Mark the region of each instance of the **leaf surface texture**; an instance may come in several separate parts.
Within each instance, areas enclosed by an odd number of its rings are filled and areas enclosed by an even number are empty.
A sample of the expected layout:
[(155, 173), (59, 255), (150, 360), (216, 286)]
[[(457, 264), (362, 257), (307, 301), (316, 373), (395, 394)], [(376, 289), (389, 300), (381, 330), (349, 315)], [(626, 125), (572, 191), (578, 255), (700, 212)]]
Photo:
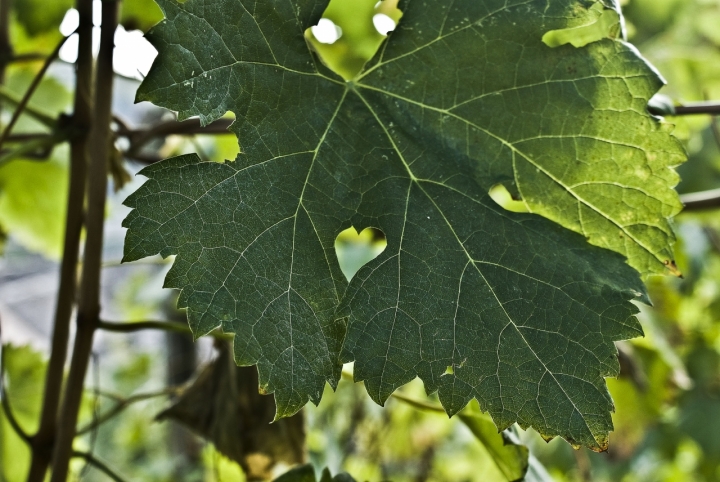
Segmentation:
[[(594, 1), (404, 1), (399, 25), (357, 78), (347, 83), (324, 66), (308, 48), (303, 31), (318, 22), (327, 1), (190, 0), (183, 4), (161, 0), (166, 19), (149, 34), (160, 55), (138, 92), (138, 100), (148, 100), (207, 123), (232, 110), (242, 152), (233, 163), (202, 163), (194, 154), (166, 160), (141, 171), (149, 180), (125, 202), (133, 209), (126, 221), (125, 261), (160, 253), (178, 255), (165, 285), (182, 290), (179, 305), (187, 307), (190, 325), (198, 337), (219, 326), (235, 334), (234, 357), (240, 365), (258, 364), (261, 389), (276, 396), (278, 417), (296, 413), (308, 400), (318, 403), (325, 383), (336, 386), (342, 362), (355, 361), (355, 379), (364, 380), (372, 398), (382, 404), (395, 389), (419, 375), (452, 415), (475, 397), (501, 429), (515, 423), (598, 450), (606, 449), (612, 405), (603, 377), (618, 375), (615, 341), (641, 335), (632, 300), (647, 301), (638, 272), (661, 272), (671, 256), (672, 231), (667, 218), (679, 210), (672, 167), (684, 159), (681, 149), (666, 127), (646, 113), (647, 102), (663, 81), (627, 43), (609, 37), (578, 49), (566, 44), (552, 49), (542, 42), (543, 33), (587, 24)], [(350, 226), (379, 228), (387, 237), (387, 248), (347, 283), (333, 250), (336, 235)], [(533, 214), (510, 213), (494, 203), (487, 192), (500, 182), (514, 187)]]

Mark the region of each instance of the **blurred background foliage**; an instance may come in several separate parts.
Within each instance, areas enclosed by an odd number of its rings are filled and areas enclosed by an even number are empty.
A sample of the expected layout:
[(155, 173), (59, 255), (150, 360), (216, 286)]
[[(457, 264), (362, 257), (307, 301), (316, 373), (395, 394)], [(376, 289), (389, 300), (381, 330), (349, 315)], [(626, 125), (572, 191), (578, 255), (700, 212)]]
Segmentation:
[[(656, 277), (647, 280), (654, 307), (643, 307), (640, 316), (646, 337), (620, 343), (621, 377), (607, 381), (616, 405), (609, 452), (600, 454), (574, 449), (562, 440), (544, 441), (534, 432), (512, 428), (500, 435), (474, 404), (449, 421), (417, 381), (405, 387), (382, 408), (372, 403), (362, 385), (343, 379), (335, 392), (327, 388), (320, 406), (305, 408), (307, 455), (318, 473), (326, 466), (334, 473), (346, 471), (359, 481), (508, 481), (527, 471), (527, 480), (588, 481), (720, 481), (720, 216), (712, 211), (682, 213), (676, 220), (678, 236), (676, 259), (686, 278)], [(241, 466), (221, 453), (216, 446), (185, 431), (173, 420), (153, 421), (177, 396), (177, 380), (193, 380), (193, 368), (212, 362), (217, 354), (210, 341), (180, 343), (169, 335), (144, 332), (132, 336), (110, 335), (101, 338), (91, 369), (79, 427), (87, 429), (75, 448), (90, 451), (128, 480), (245, 481)], [(662, 92), (677, 103), (720, 98), (720, 0), (630, 0), (623, 2), (628, 37), (669, 82)], [(21, 152), (21, 140), (10, 142), (0, 155), (0, 239), (7, 237), (7, 251), (0, 267), (7, 269), (36, 255), (55, 261), (60, 256), (67, 180), (67, 148), (50, 144)], [(305, 38), (331, 68), (349, 80), (385, 40), (384, 32), (402, 17), (395, 0), (334, 0), (326, 13), (326, 34), (308, 28)], [(9, 32), (16, 56), (31, 59), (9, 63), (0, 92), (0, 122), (7, 124), (14, 106), (42, 64), (31, 58), (49, 54), (62, 37), (59, 28), (73, 1), (14, 0)], [(159, 288), (169, 264), (159, 258), (125, 268), (117, 267), (117, 250), (108, 249), (106, 270), (113, 288), (106, 297), (116, 317), (128, 320), (180, 319), (170, 295)], [(32, 432), (39, 412), (46, 355), (41, 342), (23, 346), (6, 338), (3, 353), (7, 398), (25, 432)], [(680, 193), (720, 188), (720, 135), (709, 115), (667, 118), (689, 151), (689, 161), (678, 168), (682, 178)], [(56, 132), (58, 115), (70, 110), (72, 100), (67, 63), (60, 61), (44, 80), (12, 134)], [(148, 147), (159, 158), (194, 151), (208, 160), (234, 159), (239, 148), (233, 135), (174, 136), (151, 143)], [(385, 248), (383, 233), (370, 229), (358, 233), (352, 228), (339, 235), (336, 245), (343, 271), (348, 277)], [(23, 481), (30, 454), (0, 411), (0, 481)], [(152, 0), (124, 0), (122, 22), (127, 31), (147, 29), (162, 17)], [(122, 244), (122, 200), (141, 180), (112, 195), (108, 215), (108, 243)], [(101, 472), (76, 458), (72, 469), (77, 480), (107, 480)], [(148, 108), (134, 119), (140, 125), (174, 118), (172, 113)], [(138, 80), (119, 79), (118, 89), (131, 99)], [(107, 413), (117, 413), (96, 430), (88, 429)], [(168, 375), (177, 372), (178, 359), (189, 372), (179, 378)], [(142, 164), (128, 160), (124, 167), (134, 174)], [(208, 404), (217, 394), (208, 389)]]

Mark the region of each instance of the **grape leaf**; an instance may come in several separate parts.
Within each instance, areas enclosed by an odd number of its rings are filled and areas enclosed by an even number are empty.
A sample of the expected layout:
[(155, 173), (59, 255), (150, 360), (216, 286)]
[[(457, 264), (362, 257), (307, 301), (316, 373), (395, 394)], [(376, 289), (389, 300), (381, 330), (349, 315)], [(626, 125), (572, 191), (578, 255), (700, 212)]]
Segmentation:
[[(587, 24), (594, 1), (401, 1), (402, 19), (378, 53), (353, 80), (346, 82), (323, 65), (308, 48), (303, 33), (320, 18), (327, 1), (190, 0), (183, 4), (160, 0), (166, 19), (148, 34), (159, 55), (136, 97), (179, 111), (180, 118), (197, 115), (205, 124), (232, 110), (238, 119), (232, 127), (244, 149), (233, 163), (203, 163), (193, 154), (166, 160), (141, 171), (149, 180), (127, 199), (125, 261), (156, 254), (177, 255), (165, 285), (182, 290), (178, 304), (187, 308), (190, 326), (198, 337), (218, 326), (235, 333), (235, 361), (241, 365), (257, 364), (262, 391), (275, 394), (278, 417), (293, 414), (309, 400), (318, 404), (325, 381), (336, 386), (342, 362), (355, 361), (355, 378), (365, 381), (369, 395), (381, 405), (396, 388), (418, 376), (453, 415), (475, 397), (501, 430), (515, 422), (596, 450), (605, 450), (613, 406), (603, 378), (619, 372), (614, 341), (642, 334), (631, 300), (648, 301), (637, 271), (661, 272), (670, 260), (673, 235), (667, 218), (679, 210), (672, 167), (683, 159), (682, 150), (667, 128), (646, 112), (647, 102), (663, 81), (629, 44), (608, 37), (578, 49), (567, 44), (552, 49), (541, 41), (544, 33)], [(337, 234), (349, 227), (378, 227), (387, 237), (387, 248), (347, 282), (339, 268), (333, 246)], [(498, 183), (513, 184), (533, 214), (505, 212), (487, 194)]]

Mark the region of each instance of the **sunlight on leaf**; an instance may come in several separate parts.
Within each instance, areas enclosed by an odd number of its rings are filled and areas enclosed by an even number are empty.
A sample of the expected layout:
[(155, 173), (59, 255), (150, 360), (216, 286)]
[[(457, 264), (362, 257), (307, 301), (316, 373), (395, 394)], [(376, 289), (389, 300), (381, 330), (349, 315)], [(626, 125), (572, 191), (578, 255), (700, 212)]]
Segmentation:
[[(241, 365), (257, 364), (262, 390), (275, 395), (278, 417), (293, 414), (309, 401), (319, 403), (326, 382), (335, 388), (344, 362), (354, 361), (354, 379), (364, 381), (371, 398), (382, 405), (397, 387), (419, 377), (452, 416), (475, 398), (501, 430), (516, 423), (597, 451), (607, 450), (613, 405), (603, 378), (619, 373), (615, 341), (642, 335), (633, 301), (649, 302), (639, 273), (665, 272), (674, 236), (668, 218), (680, 210), (672, 167), (685, 159), (682, 148), (667, 126), (647, 113), (647, 103), (663, 81), (629, 44), (607, 37), (577, 49), (567, 44), (551, 49), (540, 40), (546, 32), (585, 25), (598, 16), (590, 3), (573, 0), (406, 2), (399, 23), (376, 54), (346, 83), (308, 51), (308, 28), (327, 17), (344, 30), (337, 47), (352, 32), (318, 2), (218, 0), (210, 11), (201, 0), (159, 1), (167, 19), (148, 34), (160, 54), (136, 96), (209, 123), (229, 110), (237, 115), (232, 128), (244, 150), (233, 163), (204, 163), (194, 154), (169, 159), (140, 171), (149, 180), (127, 199), (125, 262), (156, 254), (177, 255), (165, 286), (180, 289), (179, 306), (186, 307), (191, 328), (197, 337), (219, 327), (235, 333), (235, 361)], [(374, 226), (387, 236), (386, 250), (359, 269), (349, 282), (336, 260), (335, 243), (338, 233), (353, 226)], [(488, 194), (492, 187), (511, 183), (531, 213), (514, 213), (499, 207)], [(367, 5), (369, 29), (372, 25), (375, 5)]]

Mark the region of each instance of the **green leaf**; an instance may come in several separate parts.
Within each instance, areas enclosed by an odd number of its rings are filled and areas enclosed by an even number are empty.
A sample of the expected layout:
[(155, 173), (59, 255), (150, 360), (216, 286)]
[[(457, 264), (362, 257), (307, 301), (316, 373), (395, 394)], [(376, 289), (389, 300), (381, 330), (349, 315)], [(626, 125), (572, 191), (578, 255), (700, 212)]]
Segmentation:
[(259, 395), (256, 390), (258, 383), (256, 370), (252, 367), (237, 367), (232, 363), (229, 344), (216, 344), (219, 351), (217, 358), (203, 369), (191, 385), (187, 387), (172, 405), (157, 416), (155, 420), (173, 419), (214, 444), (216, 450), (240, 465), (248, 480), (268, 480), (277, 466), (290, 466), (303, 462), (304, 455), (305, 428), (302, 413), (272, 423), (275, 409), (273, 398)]
[[(36, 430), (42, 401), (43, 384), (46, 366), (46, 362), (40, 354), (27, 346), (19, 347), (8, 344), (1, 347), (5, 352), (5, 388), (14, 416), (26, 433), (31, 433)], [(29, 446), (15, 433), (2, 408), (0, 408), (0, 480), (22, 480), (26, 477), (31, 457)]]
[(471, 405), (457, 415), (490, 453), (495, 464), (508, 481), (516, 481), (523, 480), (528, 469), (529, 463), (529, 452), (527, 448), (509, 437), (505, 431), (499, 434), (494, 424), (489, 416), (481, 412)]
[(28, 250), (41, 253), (52, 259), (57, 259), (61, 256), (66, 213), (66, 202), (69, 171), (64, 148), (58, 148), (48, 161), (14, 160), (0, 168), (0, 228)]
[(55, 0), (51, 2), (46, 2), (42, 0), (22, 0), (13, 2), (12, 6), (18, 22), (31, 37), (51, 32), (57, 32), (60, 24), (68, 10), (73, 7), (73, 0)]
[[(594, 1), (510, 1), (400, 2), (403, 18), (378, 53), (354, 80), (346, 83), (317, 60), (306, 44), (304, 30), (318, 21), (327, 1), (190, 0), (184, 4), (161, 0), (166, 19), (148, 35), (160, 54), (136, 97), (178, 111), (181, 118), (198, 115), (205, 124), (231, 110), (238, 118), (232, 127), (244, 150), (233, 163), (202, 163), (194, 154), (166, 160), (141, 171), (150, 180), (127, 199), (125, 261), (156, 254), (178, 255), (165, 285), (182, 290), (178, 304), (187, 308), (190, 326), (198, 337), (218, 326), (235, 333), (235, 361), (241, 365), (257, 364), (262, 391), (275, 394), (278, 418), (294, 413), (309, 400), (318, 404), (325, 381), (336, 386), (342, 362), (355, 361), (355, 379), (365, 381), (370, 396), (381, 405), (396, 388), (419, 376), (452, 415), (475, 397), (501, 430), (515, 423), (598, 450), (605, 450), (613, 406), (603, 378), (619, 372), (614, 341), (642, 334), (631, 300), (648, 301), (639, 276), (620, 255), (587, 243), (617, 251), (641, 272), (662, 272), (671, 259), (672, 232), (667, 217), (680, 210), (672, 167), (685, 157), (677, 141), (646, 110), (647, 101), (663, 82), (629, 44), (607, 38), (578, 49), (569, 45), (550, 48), (541, 41), (545, 32), (585, 25)], [(388, 247), (347, 282), (337, 262), (333, 242), (348, 227), (381, 229)], [(497, 184), (513, 184), (533, 214), (505, 212), (487, 194)]]
[[(309, 464), (306, 464), (292, 469), (274, 480), (274, 482), (316, 482), (317, 480), (313, 466)], [(320, 482), (355, 482), (355, 479), (345, 473), (341, 473), (333, 477), (328, 469), (326, 468), (322, 471)]]

